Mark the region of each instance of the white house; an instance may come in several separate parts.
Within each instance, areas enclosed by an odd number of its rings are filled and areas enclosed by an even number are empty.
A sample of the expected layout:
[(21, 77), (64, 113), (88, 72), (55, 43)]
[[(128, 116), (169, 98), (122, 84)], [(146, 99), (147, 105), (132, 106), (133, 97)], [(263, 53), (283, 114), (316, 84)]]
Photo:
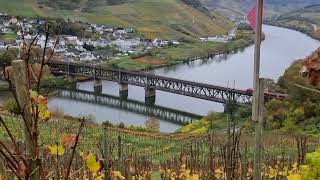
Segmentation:
[(77, 54), (76, 56), (74, 52), (65, 52), (65, 56), (71, 57), (75, 57), (73, 58), (77, 57)]
[(125, 52), (131, 51), (135, 48), (140, 45), (140, 41), (135, 39), (127, 40), (118, 39), (112, 42), (112, 44), (116, 45), (119, 49), (120, 51)]
[(117, 30), (113, 32), (113, 36), (116, 37), (121, 37), (125, 36), (126, 32), (123, 30)]
[(84, 41), (83, 43), (82, 41), (77, 39), (76, 41), (76, 45), (79, 46), (83, 46), (84, 45)]
[(86, 53), (88, 52), (84, 53), (81, 53), (79, 56), (79, 57), (81, 61), (91, 61), (96, 59), (96, 57), (91, 53)]
[(156, 46), (154, 47), (159, 46), (164, 46), (168, 44), (168, 41), (163, 41), (159, 38), (155, 38), (152, 42), (153, 46)]
[(67, 36), (63, 37), (65, 38), (67, 44), (74, 44), (75, 45), (76, 44), (78, 39), (77, 36)]
[(22, 36), (22, 32), (20, 31), (18, 31), (17, 34), (18, 36)]
[(108, 27), (103, 30), (106, 32), (112, 33), (114, 31), (113, 27)]
[(174, 40), (171, 42), (175, 45), (179, 45), (182, 44), (178, 41)]
[(27, 34), (27, 36), (26, 34), (24, 38), (27, 40), (30, 40), (34, 38), (34, 37), (29, 34)]
[(10, 21), (10, 23), (15, 24), (17, 24), (18, 23), (18, 19), (16, 18), (11, 18)]
[(65, 40), (61, 39), (59, 39), (59, 45), (63, 46), (67, 45), (66, 44)]
[(10, 27), (10, 22), (8, 21), (4, 21), (3, 23), (4, 27)]
[(80, 52), (85, 52), (87, 50), (82, 47), (84, 46), (78, 45), (74, 47), (76, 48), (75, 49)]
[(4, 33), (9, 33), (13, 31), (9, 28), (5, 27), (4, 27), (2, 29), (1, 27), (1, 32)]

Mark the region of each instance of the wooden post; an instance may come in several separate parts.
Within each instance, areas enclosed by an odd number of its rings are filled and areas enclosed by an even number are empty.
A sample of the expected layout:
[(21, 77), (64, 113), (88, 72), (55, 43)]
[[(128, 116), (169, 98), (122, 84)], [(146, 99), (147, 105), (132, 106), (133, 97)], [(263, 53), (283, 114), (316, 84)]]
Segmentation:
[(258, 100), (260, 99), (258, 97), (259, 95), (258, 91), (259, 89), (260, 68), (260, 54), (262, 30), (262, 16), (263, 4), (263, 0), (257, 0), (257, 6), (256, 11), (257, 9), (256, 15), (257, 13), (256, 21), (257, 23), (255, 32), (256, 34), (255, 39), (255, 43), (254, 62), (254, 74), (253, 79), (254, 77), (253, 86), (254, 89), (253, 94), (253, 103), (252, 119), (257, 122), (258, 120), (258, 112), (259, 110), (257, 105), (259, 104)]
[(261, 128), (258, 123), (261, 118), (261, 110), (263, 103), (261, 98), (259, 98), (260, 93), (264, 94), (264, 90), (260, 88), (260, 54), (262, 35), (262, 29), (263, 7), (263, 0), (257, 0), (256, 9), (256, 16), (255, 43), (254, 64), (254, 74), (253, 79), (254, 77), (253, 86), (254, 89), (253, 94), (252, 115), (253, 120), (256, 124), (256, 129), (255, 134), (256, 142), (255, 146), (256, 148), (254, 154), (254, 175), (253, 179), (256, 180), (260, 180), (261, 178), (261, 170), (260, 159), (261, 143), (261, 130), (258, 128)]
[(264, 79), (260, 79), (259, 82), (259, 102), (258, 106), (259, 110), (258, 115), (258, 122), (255, 122), (255, 142), (254, 161), (254, 180), (261, 180), (261, 161), (262, 143), (262, 137), (264, 121), (263, 120), (264, 102)]
[(27, 71), (25, 61), (21, 60), (16, 60), (12, 62), (12, 65), (14, 77), (15, 92), (17, 97), (18, 103), (20, 107), (23, 112), (23, 119), (22, 124), (23, 122), (25, 140), (26, 148), (26, 155), (29, 162), (29, 173), (33, 173), (29, 179), (36, 180), (40, 179), (40, 169), (37, 164), (38, 157), (37, 156), (36, 142), (33, 139), (33, 120), (31, 110), (31, 104), (30, 95), (29, 91), (27, 87), (28, 87)]

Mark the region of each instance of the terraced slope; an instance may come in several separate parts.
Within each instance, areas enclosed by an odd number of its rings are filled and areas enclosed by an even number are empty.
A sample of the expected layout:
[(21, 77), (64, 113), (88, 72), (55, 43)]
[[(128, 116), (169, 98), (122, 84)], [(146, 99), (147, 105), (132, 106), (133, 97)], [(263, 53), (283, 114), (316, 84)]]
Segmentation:
[(283, 14), (284, 15), (274, 17), (269, 19), (267, 23), (274, 25), (295, 29), (307, 34), (312, 37), (320, 40), (320, 4), (315, 4), (317, 5), (311, 5), (301, 9), (287, 13)]
[(207, 11), (200, 4), (195, 0), (111, 0), (1, 0), (0, 5), (0, 11), (4, 11), (14, 15), (22, 15), (35, 16), (37, 15), (51, 17), (60, 17), (78, 20), (87, 21), (94, 23), (118, 25), (132, 27), (136, 28), (146, 36), (150, 38), (159, 37), (171, 39), (188, 38), (195, 38), (220, 34), (224, 34), (230, 30), (232, 26), (224, 17), (216, 13)]

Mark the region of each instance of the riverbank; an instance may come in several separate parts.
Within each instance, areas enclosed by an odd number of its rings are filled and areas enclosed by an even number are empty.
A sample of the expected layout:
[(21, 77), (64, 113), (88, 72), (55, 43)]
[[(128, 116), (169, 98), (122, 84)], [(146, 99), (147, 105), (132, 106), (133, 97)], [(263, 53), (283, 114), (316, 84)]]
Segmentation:
[[(209, 60), (201, 60), (188, 63), (182, 63), (175, 66), (157, 69), (152, 72), (157, 75), (198, 82), (216, 85), (227, 86), (232, 86), (233, 82), (235, 88), (244, 90), (252, 87), (252, 74), (254, 47), (251, 46), (237, 53), (224, 56), (215, 57)], [(319, 47), (319, 42), (312, 39), (299, 32), (272, 26), (263, 26), (266, 38), (262, 45), (263, 52), (261, 57), (262, 67), (261, 71), (263, 77), (269, 78), (275, 80), (282, 76), (285, 68), (290, 66), (295, 59), (299, 59), (308, 56), (310, 52)], [(58, 98), (49, 103), (51, 108), (58, 109), (62, 109), (65, 114), (76, 116), (80, 114), (90, 114), (95, 116), (96, 121), (101, 122), (108, 120), (114, 124), (119, 124), (121, 121), (128, 125), (143, 126), (145, 121), (149, 116), (145, 114), (137, 114), (133, 112), (129, 112), (122, 109), (115, 109), (108, 106), (86, 102), (81, 102), (76, 99), (68, 99)], [(210, 112), (223, 112), (223, 105), (216, 103), (194, 99), (185, 96), (181, 96), (160, 91), (157, 91), (156, 104), (161, 106), (201, 115), (205, 116)], [(144, 102), (145, 92), (143, 88), (130, 85), (128, 98)], [(109, 94), (117, 96), (119, 91), (117, 82), (109, 82), (105, 81), (103, 85), (103, 93)], [(93, 82), (88, 82), (79, 84), (80, 89), (88, 91), (93, 91)], [(172, 132), (178, 129), (175, 125), (164, 121), (160, 126), (164, 129), (173, 129)]]
[(252, 31), (238, 31), (237, 35), (235, 40), (226, 43), (214, 42), (186, 42), (178, 46), (167, 47), (151, 50), (149, 52), (139, 56), (130, 56), (130, 55), (119, 57), (102, 63), (99, 65), (129, 70), (138, 71), (157, 68), (174, 65), (181, 63), (200, 59), (204, 59), (212, 57), (221, 54), (229, 54), (240, 49), (247, 47), (254, 43), (254, 35)]
[(315, 31), (313, 25), (307, 22), (300, 22), (297, 20), (298, 21), (294, 24), (293, 24), (289, 21), (265, 21), (264, 24), (278, 27), (285, 28), (297, 31), (302, 33), (316, 40), (320, 41), (320, 27), (318, 31)]

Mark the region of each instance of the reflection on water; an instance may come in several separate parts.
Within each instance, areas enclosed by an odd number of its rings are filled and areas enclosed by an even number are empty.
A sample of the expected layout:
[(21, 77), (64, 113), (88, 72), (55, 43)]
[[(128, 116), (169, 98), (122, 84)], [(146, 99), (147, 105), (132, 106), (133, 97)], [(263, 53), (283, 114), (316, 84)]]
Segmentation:
[[(93, 116), (97, 122), (109, 121), (114, 124), (118, 124), (121, 122), (125, 122), (128, 127), (128, 125), (143, 126), (145, 121), (151, 118), (160, 120), (160, 130), (164, 132), (172, 132), (178, 129), (181, 125), (185, 125), (194, 121), (203, 118), (198, 115), (172, 109), (165, 107), (154, 105), (148, 105), (143, 102), (128, 99), (126, 100), (121, 98), (117, 96), (102, 94), (98, 95), (93, 92), (80, 90), (60, 90), (58, 97), (49, 102), (49, 108), (53, 111), (69, 114), (75, 116), (84, 116), (86, 115)], [(99, 108), (111, 108), (108, 110), (114, 113), (105, 113), (108, 111), (95, 111)], [(125, 117), (130, 120), (130, 121), (120, 118), (125, 113)], [(116, 115), (118, 110), (118, 117), (113, 115)], [(84, 108), (80, 107), (80, 109), (77, 107), (84, 106)], [(130, 117), (126, 117), (126, 116), (130, 115)]]

